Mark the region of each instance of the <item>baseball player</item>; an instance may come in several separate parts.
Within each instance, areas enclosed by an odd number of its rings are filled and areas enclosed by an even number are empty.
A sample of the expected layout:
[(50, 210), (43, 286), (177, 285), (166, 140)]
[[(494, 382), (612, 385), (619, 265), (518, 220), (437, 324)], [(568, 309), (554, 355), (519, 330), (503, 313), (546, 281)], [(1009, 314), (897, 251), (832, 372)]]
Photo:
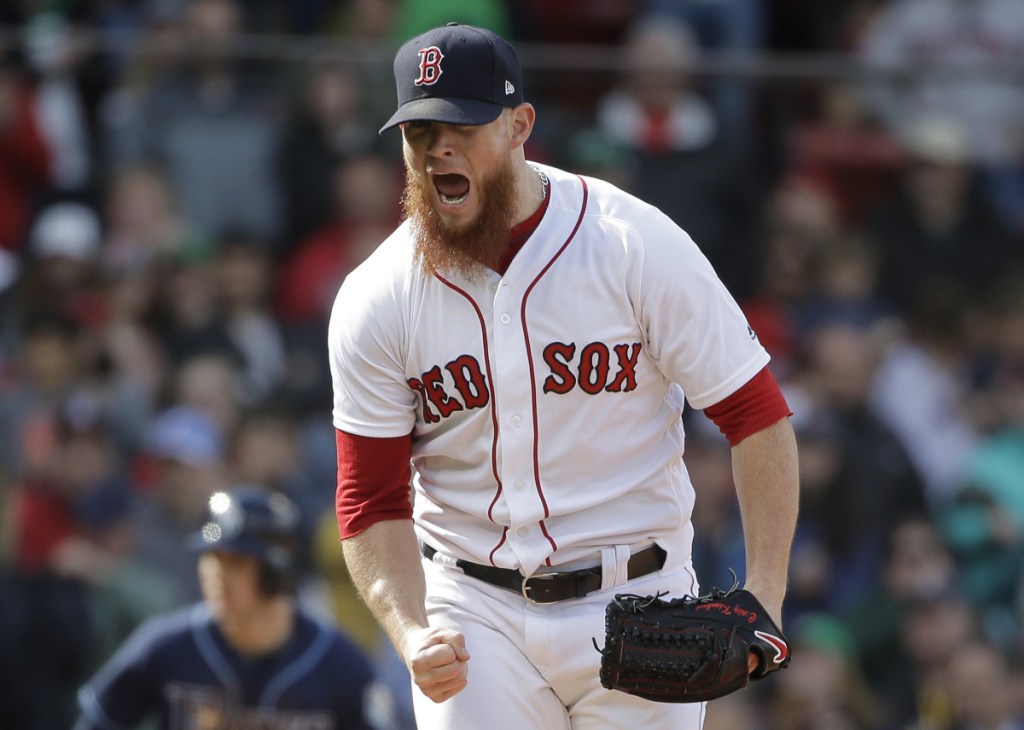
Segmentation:
[(684, 465), (683, 402), (708, 414), (729, 438), (747, 549), (746, 586), (779, 620), (797, 508), (797, 461), (789, 409), (767, 366), (770, 359), (696, 244), (661, 212), (605, 182), (527, 161), (523, 148), (535, 123), (535, 107), (523, 101), (521, 66), (511, 45), (484, 29), (451, 23), (409, 40), (398, 50), (394, 65), (399, 107), (383, 129), (400, 127), (407, 175), (404, 223), (340, 286), (328, 333), (338, 451), (337, 511), (343, 550), (353, 578), (409, 667), (420, 728), (701, 728), (704, 705), (657, 703), (601, 687), (594, 638), (604, 636), (604, 607), (616, 592), (683, 596), (699, 590), (691, 562), (693, 488)]
[(338, 730), (350, 728), (390, 727), (390, 696), (375, 683), (370, 662), (355, 645), (332, 628), (315, 620), (296, 604), (292, 595), (299, 523), (297, 507), (282, 494), (246, 487), (211, 495), (208, 520), (192, 543), (200, 552), (198, 572), (205, 601), (153, 619), (142, 625), (80, 692), (81, 716), (74, 730), (109, 730), (131, 727), (155, 718), (163, 730), (232, 730), (239, 727), (272, 730)]

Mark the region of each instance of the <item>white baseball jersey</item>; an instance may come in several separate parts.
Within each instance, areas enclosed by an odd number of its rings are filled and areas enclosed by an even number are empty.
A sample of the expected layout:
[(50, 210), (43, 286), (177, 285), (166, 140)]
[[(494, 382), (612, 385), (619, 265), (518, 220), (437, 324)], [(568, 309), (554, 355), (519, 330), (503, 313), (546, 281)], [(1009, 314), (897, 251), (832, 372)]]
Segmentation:
[(659, 542), (677, 566), (689, 560), (693, 491), (682, 460), (684, 398), (697, 410), (717, 403), (749, 381), (770, 360), (739, 309), (691, 238), (659, 211), (607, 183), (536, 165), (550, 180), (550, 202), (542, 221), (502, 276), (490, 270), (475, 279), (423, 275), (415, 257), (409, 221), (401, 225), (342, 285), (332, 312), (328, 341), (334, 386), (333, 425), (346, 432), (371, 438), (413, 434), (414, 514), (418, 536), (455, 558), (532, 572), (542, 566), (561, 565), (594, 555), (600, 547)]

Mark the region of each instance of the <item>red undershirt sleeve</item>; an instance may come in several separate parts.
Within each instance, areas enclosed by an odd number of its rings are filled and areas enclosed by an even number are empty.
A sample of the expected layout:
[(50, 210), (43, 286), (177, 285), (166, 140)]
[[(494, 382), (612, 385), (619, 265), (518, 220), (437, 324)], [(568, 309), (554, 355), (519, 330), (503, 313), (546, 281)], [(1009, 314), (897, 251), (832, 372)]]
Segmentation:
[(354, 537), (379, 521), (412, 518), (411, 483), (411, 435), (391, 438), (374, 438), (355, 435), (336, 429), (337, 466), (336, 512), (341, 539)]
[(718, 403), (704, 409), (705, 415), (712, 420), (729, 441), (730, 445), (734, 446), (749, 436), (772, 425), (782, 419), (792, 414), (783, 394), (770, 370), (766, 366), (737, 391)]

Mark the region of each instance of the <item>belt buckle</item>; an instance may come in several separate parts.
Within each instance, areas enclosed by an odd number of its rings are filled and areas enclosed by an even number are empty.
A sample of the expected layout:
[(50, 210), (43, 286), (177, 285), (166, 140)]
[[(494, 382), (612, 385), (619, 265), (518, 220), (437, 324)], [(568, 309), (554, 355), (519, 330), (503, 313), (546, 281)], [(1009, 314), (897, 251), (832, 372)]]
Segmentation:
[(565, 572), (552, 572), (550, 573), (543, 573), (524, 577), (521, 586), (521, 592), (524, 598), (529, 602), (535, 605), (548, 605), (556, 602), (561, 599), (547, 600), (542, 600), (534, 599), (530, 594), (531, 586), (528, 582), (532, 580), (541, 581), (552, 581), (560, 577), (572, 575), (571, 573)]

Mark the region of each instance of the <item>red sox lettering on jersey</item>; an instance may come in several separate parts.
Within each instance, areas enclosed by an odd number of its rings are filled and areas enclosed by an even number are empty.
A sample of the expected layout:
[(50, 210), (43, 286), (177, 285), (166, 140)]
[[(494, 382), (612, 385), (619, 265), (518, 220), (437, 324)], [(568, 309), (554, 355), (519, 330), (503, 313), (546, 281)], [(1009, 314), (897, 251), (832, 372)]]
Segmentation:
[[(628, 392), (637, 388), (636, 367), (642, 343), (608, 345), (602, 342), (592, 342), (582, 348), (579, 357), (575, 358), (577, 347), (575, 343), (553, 342), (543, 349), (543, 357), (551, 373), (543, 380), (543, 392), (562, 396), (577, 388), (591, 396), (603, 392)], [(422, 418), (427, 423), (436, 423), (458, 411), (484, 407), (490, 402), (490, 395), (483, 371), (476, 357), (464, 354), (445, 364), (442, 369), (449, 374), (454, 391), (445, 387), (444, 376), (441, 367), (436, 365), (417, 378), (409, 378), (408, 385), (419, 394), (422, 404)], [(616, 362), (616, 371), (611, 370), (613, 357)]]
[[(576, 386), (591, 396), (601, 392), (628, 392), (636, 389), (636, 367), (642, 343), (608, 345), (602, 342), (592, 342), (582, 348), (578, 362), (577, 374), (570, 369), (576, 350), (576, 343), (556, 343), (549, 344), (543, 351), (545, 361), (551, 370), (551, 374), (545, 379), (543, 389), (545, 393), (566, 394)], [(617, 360), (618, 369), (609, 380), (612, 352)]]
[(541, 222), (502, 276), (488, 269), (477, 276), (424, 276), (416, 261), (411, 225), (404, 224), (345, 280), (334, 306), (329, 337), (335, 396), (334, 423), (337, 429), (362, 436), (392, 438), (411, 434), (415, 521), (420, 537), (450, 556), (530, 573), (540, 567), (593, 556), (594, 546), (643, 544), (659, 539), (676, 561), (689, 558), (688, 519), (694, 495), (682, 459), (684, 440), (681, 416), (686, 402), (698, 409), (712, 405), (739, 388), (767, 364), (768, 356), (758, 341), (749, 337), (747, 321), (694, 243), (661, 212), (601, 182), (538, 165), (550, 181), (550, 203)]

